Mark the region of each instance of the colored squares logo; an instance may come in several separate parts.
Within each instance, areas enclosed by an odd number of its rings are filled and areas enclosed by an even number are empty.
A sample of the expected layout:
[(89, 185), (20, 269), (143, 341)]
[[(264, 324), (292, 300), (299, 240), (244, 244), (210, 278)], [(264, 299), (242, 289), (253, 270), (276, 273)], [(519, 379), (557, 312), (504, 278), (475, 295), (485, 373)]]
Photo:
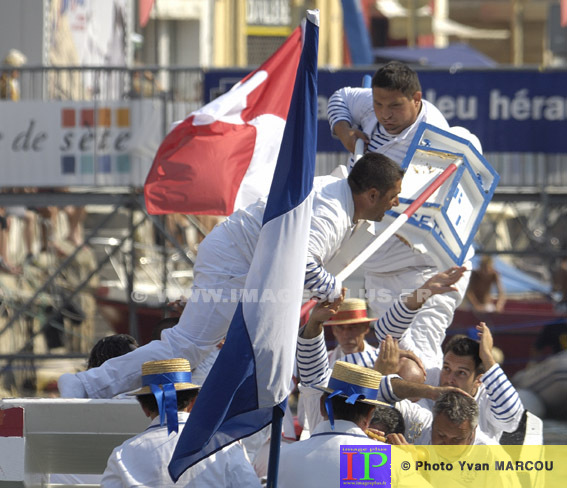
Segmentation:
[(118, 108), (120, 109), (116, 109), (116, 126), (119, 127), (129, 127), (130, 125), (130, 112), (128, 108)]
[(98, 117), (97, 124), (98, 126), (107, 127), (111, 127), (111, 110), (108, 108), (102, 108), (98, 110)]
[(65, 128), (75, 127), (76, 123), (76, 114), (74, 109), (63, 109), (61, 113), (61, 126)]
[(80, 126), (85, 127), (94, 127), (94, 110), (90, 109), (81, 109), (80, 112)]
[(78, 126), (87, 128), (94, 127), (105, 127), (109, 128), (113, 126), (113, 114), (114, 116), (114, 125), (119, 128), (130, 128), (130, 108), (121, 108), (113, 109), (104, 107), (96, 110), (90, 108), (77, 110), (70, 108), (61, 109), (61, 127), (66, 128), (73, 128), (77, 127), (77, 112), (79, 113)]
[(111, 173), (112, 171), (111, 158), (108, 154), (103, 156), (99, 156), (98, 159), (98, 172), (101, 173)]
[(61, 159), (61, 163), (62, 167), (61, 170), (63, 174), (75, 174), (75, 169), (76, 163), (75, 156), (62, 156)]
[(131, 166), (130, 159), (130, 155), (126, 154), (122, 154), (124, 155), (118, 155), (116, 159), (116, 169), (117, 173), (121, 173), (125, 174), (130, 173)]
[(340, 487), (367, 487), (371, 486), (382, 487), (391, 487), (391, 446), (387, 445), (370, 444), (368, 445), (340, 445)]
[(61, 174), (66, 176), (89, 175), (100, 175), (119, 176), (122, 182), (129, 175), (132, 169), (132, 161), (129, 153), (130, 129), (130, 107), (94, 106), (85, 107), (66, 107), (60, 109), (60, 120), (62, 129), (60, 162)]
[(81, 160), (80, 173), (83, 174), (94, 174), (94, 163), (93, 156), (89, 154), (90, 155), (83, 155), (81, 156)]

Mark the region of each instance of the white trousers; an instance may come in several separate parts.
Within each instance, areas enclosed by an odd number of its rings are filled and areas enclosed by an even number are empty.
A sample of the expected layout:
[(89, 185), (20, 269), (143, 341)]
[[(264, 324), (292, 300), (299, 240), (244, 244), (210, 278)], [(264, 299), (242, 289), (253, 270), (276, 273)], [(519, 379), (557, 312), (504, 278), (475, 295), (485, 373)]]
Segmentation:
[(76, 374), (81, 381), (89, 398), (111, 398), (121, 393), (139, 388), (141, 384), (141, 370), (143, 362), (175, 358), (187, 358), (194, 369), (208, 355), (225, 336), (239, 301), (240, 293), (244, 286), (250, 263), (250, 256), (233, 242), (223, 226), (218, 226), (201, 242), (194, 268), (194, 280), (190, 296), (177, 325), (162, 332), (161, 339), (153, 341), (127, 354), (107, 361), (100, 367)]

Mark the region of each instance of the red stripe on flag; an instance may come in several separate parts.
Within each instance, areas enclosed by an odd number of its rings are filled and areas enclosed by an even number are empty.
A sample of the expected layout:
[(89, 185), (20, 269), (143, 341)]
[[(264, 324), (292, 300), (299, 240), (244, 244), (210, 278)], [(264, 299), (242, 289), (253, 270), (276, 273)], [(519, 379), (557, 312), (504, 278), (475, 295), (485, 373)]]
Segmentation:
[(560, 21), (561, 27), (567, 27), (567, 0), (561, 0), (560, 6), (561, 10)]
[[(301, 31), (298, 27), (281, 47), (259, 68), (241, 81), (240, 86), (253, 86), (245, 84), (258, 72), (267, 72), (267, 78), (261, 81), (252, 91), (240, 90), (243, 98), (234, 98), (234, 94), (239, 92), (239, 87), (235, 87), (231, 97), (220, 98), (194, 113), (167, 135), (157, 152), (147, 177), (144, 190), (147, 210), (152, 214), (178, 213), (218, 215), (230, 215), (235, 209), (234, 202), (256, 148), (269, 141), (258, 140), (255, 126), (249, 123), (262, 115), (272, 115), (286, 120), (301, 52)], [(273, 168), (278, 155), (279, 143), (267, 158), (266, 167)], [(266, 188), (255, 189), (264, 195), (268, 195), (272, 172), (266, 178)], [(272, 135), (271, 144), (282, 135)], [(203, 116), (205, 110), (208, 116)]]

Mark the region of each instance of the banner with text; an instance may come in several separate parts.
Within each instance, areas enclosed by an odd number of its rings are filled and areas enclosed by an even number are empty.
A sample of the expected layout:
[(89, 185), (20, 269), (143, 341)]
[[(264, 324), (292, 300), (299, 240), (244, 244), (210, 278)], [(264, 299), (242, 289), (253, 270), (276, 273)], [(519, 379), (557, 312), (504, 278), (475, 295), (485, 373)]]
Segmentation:
[(40, 102), (34, 101), (0, 102), (0, 149), (1, 159), (0, 186), (98, 186), (143, 186), (146, 176), (162, 137), (162, 107), (159, 101), (140, 100), (120, 102)]
[[(544, 72), (536, 70), (462, 70), (452, 73), (446, 71), (428, 70), (419, 72), (424, 98), (433, 103), (440, 109), (452, 126), (462, 126), (479, 136), (485, 152), (567, 153), (567, 140), (564, 135), (567, 131), (567, 71)], [(344, 151), (338, 140), (331, 137), (326, 115), (328, 99), (336, 89), (346, 86), (361, 86), (363, 76), (373, 72), (358, 70), (341, 70), (337, 71), (319, 70), (319, 105), (318, 152)], [(205, 103), (226, 91), (246, 74), (247, 70), (210, 70), (205, 73)]]

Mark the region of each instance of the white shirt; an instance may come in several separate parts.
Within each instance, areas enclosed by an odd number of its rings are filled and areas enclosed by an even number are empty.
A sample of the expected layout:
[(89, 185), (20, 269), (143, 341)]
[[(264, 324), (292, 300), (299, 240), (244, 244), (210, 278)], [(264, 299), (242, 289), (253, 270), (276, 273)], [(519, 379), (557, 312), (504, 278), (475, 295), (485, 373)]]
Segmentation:
[[(172, 432), (168, 437), (166, 425), (160, 427), (158, 415), (146, 430), (115, 448), (108, 461), (101, 483), (101, 488), (146, 487), (150, 488), (185, 487), (261, 487), (260, 482), (252, 467), (245, 457), (242, 446), (237, 442), (206, 458), (183, 473), (175, 485), (168, 474), (168, 466), (180, 434)], [(186, 423), (189, 413), (179, 412), (178, 416), (180, 428)]]

